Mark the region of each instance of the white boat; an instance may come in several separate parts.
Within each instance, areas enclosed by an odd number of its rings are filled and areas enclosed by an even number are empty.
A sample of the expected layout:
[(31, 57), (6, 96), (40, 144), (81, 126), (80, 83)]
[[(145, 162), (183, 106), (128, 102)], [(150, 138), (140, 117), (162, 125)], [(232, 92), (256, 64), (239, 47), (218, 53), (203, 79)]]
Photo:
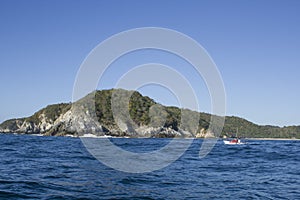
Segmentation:
[(224, 144), (229, 145), (237, 145), (246, 144), (242, 142), (241, 143), (240, 139), (234, 139), (232, 140), (223, 140)]
[(224, 144), (229, 145), (237, 145), (246, 144), (242, 142), (241, 141), (238, 137), (237, 134), (238, 136), (238, 127), (237, 129), (236, 136), (237, 137), (231, 140), (223, 140)]

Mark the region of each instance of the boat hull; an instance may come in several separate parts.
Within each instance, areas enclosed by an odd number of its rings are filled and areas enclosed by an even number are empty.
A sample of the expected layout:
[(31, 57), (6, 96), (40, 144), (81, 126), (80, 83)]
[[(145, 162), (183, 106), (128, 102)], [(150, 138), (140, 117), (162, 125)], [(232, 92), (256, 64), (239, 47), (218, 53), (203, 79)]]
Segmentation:
[(224, 144), (229, 145), (241, 145), (245, 143), (240, 142), (236, 142), (224, 140), (224, 142), (223, 140)]

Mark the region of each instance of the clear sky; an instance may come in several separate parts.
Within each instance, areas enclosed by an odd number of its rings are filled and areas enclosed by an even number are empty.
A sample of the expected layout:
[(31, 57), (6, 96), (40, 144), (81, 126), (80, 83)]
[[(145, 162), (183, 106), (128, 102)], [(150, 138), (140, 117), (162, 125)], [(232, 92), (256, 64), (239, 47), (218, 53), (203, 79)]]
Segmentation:
[[(123, 1), (50, 0), (46, 1), (32, 1), (0, 0), (0, 84), (1, 98), (0, 109), (0, 121), (7, 119), (28, 116), (49, 104), (72, 101), (73, 85), (77, 71), (85, 58), (91, 50), (103, 40), (119, 32), (138, 27), (162, 27), (177, 30), (193, 38), (206, 49), (217, 65), (224, 81), (227, 97), (227, 115), (234, 115), (242, 117), (259, 124), (286, 125), (300, 125), (300, 94), (299, 90), (300, 80), (300, 1), (255, 0), (249, 1), (243, 0), (173, 1), (135, 1), (131, 0)], [(169, 55), (155, 51), (142, 51), (121, 60), (112, 69), (108, 79), (117, 80), (116, 74), (120, 73), (119, 66), (126, 64), (127, 70), (136, 65), (151, 62), (162, 62), (179, 67), (188, 74), (192, 71), (186, 70), (183, 62)], [(161, 103), (169, 105), (176, 105), (174, 98), (168, 91), (154, 86), (149, 88), (142, 88), (142, 93), (150, 96)], [(208, 93), (204, 89), (203, 93), (199, 92), (198, 96), (202, 98), (200, 105), (202, 111), (210, 112)], [(113, 87), (108, 80), (105, 84), (99, 84), (99, 89)], [(204, 88), (203, 84), (191, 78), (192, 84), (199, 84), (199, 88)], [(166, 95), (160, 95), (164, 91)]]

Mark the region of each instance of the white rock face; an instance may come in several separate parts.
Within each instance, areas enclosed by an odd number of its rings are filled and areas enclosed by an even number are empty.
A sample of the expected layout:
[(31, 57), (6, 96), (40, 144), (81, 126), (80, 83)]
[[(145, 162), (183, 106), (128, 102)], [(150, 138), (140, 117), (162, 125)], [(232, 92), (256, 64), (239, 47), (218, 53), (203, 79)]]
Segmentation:
[(40, 131), (41, 132), (45, 132), (49, 130), (53, 127), (53, 121), (49, 119), (47, 119), (44, 113), (39, 116), (40, 122), (38, 126), (38, 127)]
[(97, 118), (90, 115), (89, 112), (81, 112), (75, 108), (72, 108), (64, 114), (59, 117), (54, 123), (53, 127), (54, 129), (59, 127), (63, 131), (72, 133), (73, 132), (77, 132), (75, 133), (79, 136), (86, 134), (104, 135), (103, 127), (98, 123)]
[(201, 132), (196, 134), (196, 138), (215, 138), (215, 137), (214, 133), (209, 130), (205, 130), (203, 127), (200, 131)]
[(26, 133), (24, 132), (33, 133), (34, 129), (35, 129), (33, 125), (33, 124), (30, 123), (26, 121), (24, 121), (24, 122), (21, 126), (18, 131), (22, 132)]

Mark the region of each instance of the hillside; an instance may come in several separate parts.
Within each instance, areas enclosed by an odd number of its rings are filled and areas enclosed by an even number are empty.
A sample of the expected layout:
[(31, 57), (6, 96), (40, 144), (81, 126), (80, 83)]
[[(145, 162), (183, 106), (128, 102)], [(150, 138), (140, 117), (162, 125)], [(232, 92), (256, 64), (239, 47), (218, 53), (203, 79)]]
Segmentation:
[[(211, 115), (206, 113), (199, 113), (185, 109), (180, 109), (176, 107), (170, 107), (159, 104), (149, 97), (143, 96), (139, 93), (135, 91), (129, 91), (118, 89), (96, 91), (74, 103), (65, 103), (50, 105), (40, 110), (29, 117), (25, 118), (7, 120), (0, 125), (0, 132), (5, 133), (38, 134), (58, 136), (69, 135), (79, 136), (83, 134), (91, 133), (99, 136), (104, 135), (138, 137), (196, 137), (213, 136), (213, 132), (208, 129), (210, 121)], [(270, 138), (300, 138), (300, 126), (293, 126), (281, 128), (274, 126), (260, 126), (241, 118), (231, 116), (225, 118), (225, 124), (221, 136), (228, 136), (235, 135), (237, 128), (241, 137)], [(185, 122), (181, 122), (181, 114), (185, 115)], [(198, 124), (197, 128), (193, 124)], [(118, 102), (113, 104), (111, 102)]]

